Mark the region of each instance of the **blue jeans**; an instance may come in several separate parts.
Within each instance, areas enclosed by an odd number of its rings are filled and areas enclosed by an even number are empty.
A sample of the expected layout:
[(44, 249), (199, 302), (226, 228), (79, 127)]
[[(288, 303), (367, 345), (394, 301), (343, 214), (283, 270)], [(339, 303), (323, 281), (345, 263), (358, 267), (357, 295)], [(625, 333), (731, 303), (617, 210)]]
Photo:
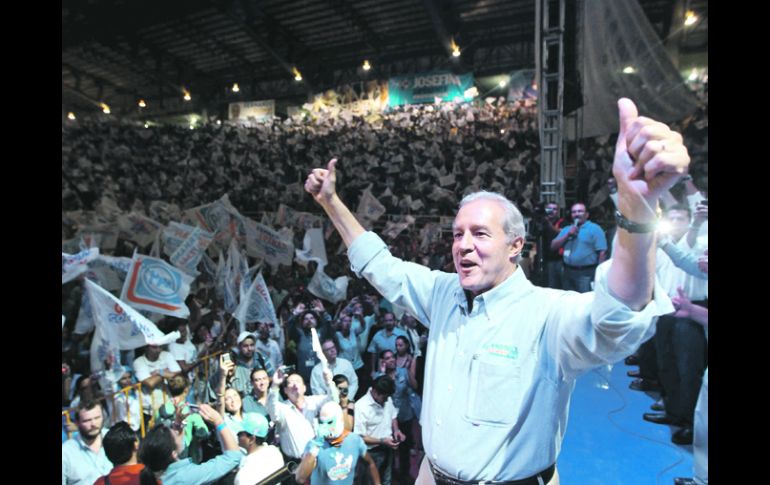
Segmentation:
[(563, 289), (568, 290), (576, 291), (580, 293), (584, 293), (592, 291), (591, 284), (594, 279), (594, 275), (596, 267), (592, 266), (584, 269), (578, 269), (570, 268), (565, 263), (562, 277)]

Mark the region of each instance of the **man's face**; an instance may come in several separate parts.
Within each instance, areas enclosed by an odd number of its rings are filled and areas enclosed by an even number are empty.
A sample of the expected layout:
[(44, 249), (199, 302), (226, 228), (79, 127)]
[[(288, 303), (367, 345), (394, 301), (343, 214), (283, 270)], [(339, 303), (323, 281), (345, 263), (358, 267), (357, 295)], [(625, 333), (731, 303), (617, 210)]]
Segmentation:
[(237, 436), (238, 442), (239, 447), (246, 449), (248, 449), (250, 444), (253, 440), (253, 436), (245, 432), (239, 432)]
[(103, 419), (101, 406), (98, 405), (89, 410), (84, 410), (80, 411), (77, 424), (78, 430), (83, 438), (92, 439), (96, 437), (100, 434), (103, 424)]
[(382, 358), (386, 368), (386, 370), (391, 370), (395, 369), (396, 365), (396, 360), (395, 355), (391, 352), (389, 351), (384, 354), (383, 358)]
[(290, 398), (288, 399), (293, 402), (297, 400), (300, 396), (304, 394), (306, 389), (303, 378), (297, 374), (291, 374), (287, 379), (287, 384), (285, 388), (286, 395)]
[(687, 233), (689, 226), (690, 220), (688, 211), (683, 210), (670, 210), (665, 213), (665, 218), (670, 225), (673, 238), (677, 240)]
[(388, 396), (384, 394), (379, 393), (378, 391), (373, 388), (371, 389), (371, 393), (373, 400), (379, 404), (379, 405), (384, 406), (386, 401), (387, 401)]
[(335, 363), (337, 356), (337, 351), (336, 347), (332, 341), (327, 341), (322, 344), (322, 349), (323, 353), (326, 357), (329, 363)]
[(125, 372), (121, 377), (119, 381), (119, 384), (122, 389), (131, 385), (131, 375), (129, 372)]
[(269, 329), (268, 325), (264, 322), (260, 322), (257, 326), (257, 331), (259, 334), (260, 339), (264, 340), (269, 338)]
[(559, 213), (559, 209), (557, 204), (553, 203), (549, 203), (545, 206), (545, 210), (546, 216), (549, 220), (554, 220), (558, 218)]
[(240, 355), (245, 359), (250, 359), (253, 357), (255, 350), (255, 342), (253, 338), (249, 337), (241, 342), (238, 346)]
[(262, 370), (258, 370), (252, 374), (252, 383), (253, 387), (259, 391), (260, 393), (264, 393), (267, 389), (270, 383), (270, 380), (266, 371)]
[(571, 209), (571, 216), (573, 220), (579, 220), (579, 224), (583, 224), (587, 220), (588, 216), (588, 212), (583, 204), (574, 204)]
[(452, 252), (455, 269), (458, 274), (462, 288), (478, 295), (498, 285), (514, 272), (517, 266), (513, 259), (523, 249), (523, 237), (518, 237), (511, 243), (506, 242), (507, 237), (503, 229), (504, 209), (497, 201), (480, 199), (464, 205), (458, 212), (453, 225), (453, 241)]
[(310, 328), (316, 327), (317, 323), (317, 321), (315, 317), (312, 313), (307, 313), (303, 318), (302, 324), (303, 328), (309, 329)]
[(391, 313), (385, 313), (383, 317), (383, 325), (386, 330), (391, 331), (392, 331), (396, 323), (394, 315)]
[(145, 355), (148, 360), (153, 361), (157, 360), (162, 350), (160, 346), (154, 345), (148, 345)]

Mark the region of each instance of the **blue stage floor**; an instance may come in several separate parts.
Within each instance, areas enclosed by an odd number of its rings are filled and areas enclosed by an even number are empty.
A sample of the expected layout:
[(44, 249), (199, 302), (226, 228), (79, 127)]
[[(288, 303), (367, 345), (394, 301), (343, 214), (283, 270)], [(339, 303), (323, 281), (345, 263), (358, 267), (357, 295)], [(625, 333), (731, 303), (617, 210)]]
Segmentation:
[(692, 446), (682, 446), (673, 444), (670, 439), (674, 427), (650, 423), (642, 419), (642, 413), (651, 412), (650, 407), (655, 401), (657, 394), (632, 391), (628, 386), (632, 379), (626, 375), (626, 371), (638, 369), (626, 365), (622, 361), (615, 365), (603, 367), (590, 372), (579, 379), (572, 397), (568, 424), (560, 455), (557, 461), (561, 485), (673, 485), (673, 477), (692, 477)]

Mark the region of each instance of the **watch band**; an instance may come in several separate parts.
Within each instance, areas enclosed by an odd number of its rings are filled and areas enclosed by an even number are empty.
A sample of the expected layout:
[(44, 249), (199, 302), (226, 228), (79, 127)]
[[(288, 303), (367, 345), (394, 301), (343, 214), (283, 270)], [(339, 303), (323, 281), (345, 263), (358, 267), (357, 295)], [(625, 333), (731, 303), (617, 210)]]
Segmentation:
[(618, 227), (624, 229), (630, 233), (647, 233), (655, 231), (658, 222), (657, 218), (655, 221), (647, 223), (638, 223), (631, 221), (621, 214), (620, 210), (616, 210), (615, 216)]

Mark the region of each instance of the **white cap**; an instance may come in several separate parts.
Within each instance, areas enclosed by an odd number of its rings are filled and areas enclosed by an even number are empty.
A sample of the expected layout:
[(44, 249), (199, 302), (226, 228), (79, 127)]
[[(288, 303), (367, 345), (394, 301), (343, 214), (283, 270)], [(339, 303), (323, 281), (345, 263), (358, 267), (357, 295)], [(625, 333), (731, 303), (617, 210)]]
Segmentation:
[(252, 338), (256, 343), (257, 339), (256, 337), (253, 333), (246, 331), (240, 333), (237, 339), (237, 343), (238, 345), (243, 342), (246, 338)]

